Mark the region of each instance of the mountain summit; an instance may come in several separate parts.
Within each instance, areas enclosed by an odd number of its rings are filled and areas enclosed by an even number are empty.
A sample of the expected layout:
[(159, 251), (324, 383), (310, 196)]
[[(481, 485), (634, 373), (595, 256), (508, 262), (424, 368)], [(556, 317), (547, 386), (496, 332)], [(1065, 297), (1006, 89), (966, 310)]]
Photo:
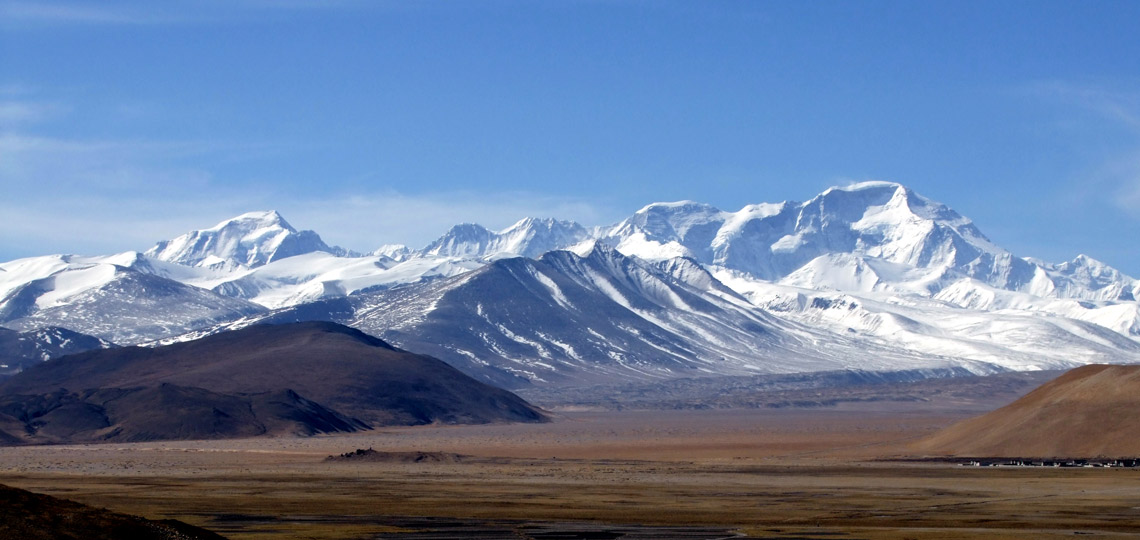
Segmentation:
[(496, 233), (476, 224), (463, 224), (454, 226), (440, 238), (417, 253), (422, 256), (439, 256), (477, 258), (489, 260), (512, 257), (536, 258), (550, 251), (571, 247), (590, 238), (589, 231), (576, 222), (550, 219), (525, 218), (507, 228)]
[(1019, 257), (989, 240), (967, 217), (896, 182), (871, 181), (829, 189), (804, 203), (752, 204), (736, 212), (726, 212), (707, 205), (687, 201), (651, 204), (604, 233), (604, 240), (623, 252), (653, 261), (682, 256), (691, 257), (703, 264), (742, 273), (751, 278), (805, 288), (863, 292), (879, 291), (932, 296), (962, 280), (997, 289), (1043, 297), (1094, 300), (1131, 300), (1140, 283), (1087, 257), (1062, 265), (1053, 265)]
[(307, 230), (297, 231), (276, 211), (246, 213), (224, 221), (208, 229), (191, 231), (172, 240), (161, 241), (144, 254), (157, 260), (189, 266), (204, 267), (219, 269), (251, 268), (289, 257), (317, 251), (334, 253), (334, 249), (325, 244), (315, 232)]
[(756, 278), (773, 281), (785, 278), (819, 257), (842, 254), (871, 258), (894, 264), (944, 271), (954, 269), (976, 276), (994, 272), (993, 261), (1009, 255), (993, 244), (967, 219), (945, 206), (925, 198), (899, 184), (887, 182), (865, 182), (842, 188), (831, 188), (804, 203), (752, 204), (737, 212), (726, 212), (707, 205), (689, 202), (651, 204), (607, 232), (607, 239), (622, 251), (654, 260), (684, 254), (701, 262), (747, 273)]

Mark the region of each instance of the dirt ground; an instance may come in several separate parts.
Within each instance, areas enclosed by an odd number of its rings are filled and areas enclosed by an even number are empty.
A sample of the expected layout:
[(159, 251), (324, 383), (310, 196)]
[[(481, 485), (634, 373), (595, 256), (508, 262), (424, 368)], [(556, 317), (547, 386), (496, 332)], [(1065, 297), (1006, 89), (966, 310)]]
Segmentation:
[[(0, 448), (0, 483), (150, 518), (175, 518), (236, 539), (320, 538), (325, 539), (386, 538), (409, 539), (490, 538), (578, 539), (635, 538), (731, 538), (826, 539), (1140, 537), (1140, 469), (974, 468), (948, 464), (881, 461), (875, 459), (908, 455), (907, 443), (971, 414), (903, 405), (862, 404), (832, 409), (584, 412), (560, 412), (557, 421), (547, 424), (401, 428), (329, 437)], [(466, 456), (456, 462), (329, 462), (325, 457), (366, 448), (387, 452), (447, 452)]]

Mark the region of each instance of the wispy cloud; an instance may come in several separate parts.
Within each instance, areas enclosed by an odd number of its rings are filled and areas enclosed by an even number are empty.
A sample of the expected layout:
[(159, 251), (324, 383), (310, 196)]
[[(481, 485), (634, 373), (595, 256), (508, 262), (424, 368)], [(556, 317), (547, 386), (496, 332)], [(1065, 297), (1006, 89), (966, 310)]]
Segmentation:
[[(273, 178), (252, 178), (232, 175), (265, 174), (255, 164), (275, 159), (296, 149), (293, 143), (220, 140), (169, 140), (152, 138), (63, 136), (50, 120), (68, 120), (72, 104), (46, 98), (43, 91), (24, 85), (0, 86), (0, 189), (0, 259), (60, 252), (93, 254), (146, 249), (157, 241), (202, 228), (247, 211), (277, 209), (296, 227), (317, 230), (328, 242), (364, 252), (391, 242), (421, 247), (459, 222), (475, 222), (497, 230), (527, 216), (572, 219), (591, 226), (619, 220), (621, 214), (596, 201), (528, 192), (457, 191), (424, 193), (387, 187), (397, 184), (375, 179), (353, 181), (355, 191), (304, 190), (284, 187)], [(162, 104), (111, 104), (115, 114), (148, 114)]]
[(394, 6), (400, 4), (395, 2), (372, 2), (361, 0), (201, 0), (194, 2), (108, 1), (92, 2), (51, 2), (24, 0), (0, 0), (0, 22), (12, 25), (28, 24), (69, 25), (145, 25), (191, 23), (231, 20), (234, 16), (255, 16), (260, 13), (298, 11), (331, 10), (383, 6)]
[(216, 144), (196, 141), (180, 142), (133, 140), (85, 140), (38, 136), (9, 132), (0, 135), (0, 154), (6, 157), (0, 161), (0, 179), (11, 192), (31, 195), (35, 193), (68, 193), (79, 188), (95, 193), (112, 193), (125, 190), (153, 191), (164, 183), (177, 181), (181, 185), (194, 185), (208, 173), (189, 167), (179, 167), (174, 161), (215, 151)]
[[(1099, 148), (1097, 153), (1108, 153), (1107, 157), (1089, 167), (1079, 179), (1071, 194), (1079, 200), (1100, 199), (1102, 203), (1119, 208), (1135, 218), (1140, 218), (1140, 91), (1093, 84), (1080, 84), (1063, 81), (1043, 81), (1028, 85), (1027, 90), (1030, 95), (1063, 108), (1086, 125), (1092, 125), (1094, 132), (1112, 133), (1104, 138), (1111, 141), (1116, 148), (1109, 147)], [(1084, 140), (1073, 144), (1084, 144)]]
[(280, 210), (295, 227), (316, 230), (327, 242), (366, 252), (383, 244), (400, 243), (421, 247), (459, 222), (474, 222), (497, 230), (527, 216), (572, 219), (588, 225), (607, 224), (620, 218), (620, 213), (590, 200), (525, 192), (486, 192), (478, 191), (414, 193), (382, 188), (364, 188), (352, 193), (283, 193), (270, 181), (232, 183), (217, 177), (210, 165), (267, 145), (202, 141), (82, 140), (11, 133), (0, 134), (0, 182), (8, 195), (0, 200), (0, 260), (58, 252), (92, 254), (146, 249), (155, 243), (251, 210)]
[(24, 1), (9, 1), (0, 3), (0, 18), (12, 23), (99, 24), (149, 24), (173, 21), (167, 12), (139, 9), (132, 6), (110, 2), (106, 3), (55, 3)]
[(277, 209), (297, 228), (315, 230), (329, 243), (360, 251), (370, 251), (384, 244), (398, 243), (421, 248), (453, 225), (464, 222), (478, 223), (499, 230), (527, 216), (573, 219), (587, 225), (606, 224), (618, 220), (618, 213), (586, 200), (559, 198), (525, 192), (404, 194), (392, 191), (374, 192), (342, 197), (280, 198), (249, 190), (232, 190), (222, 187), (192, 192), (188, 190), (177, 197), (147, 196), (66, 195), (29, 201), (0, 200), (5, 236), (0, 242), (0, 260), (50, 253), (73, 253), (94, 254), (146, 249), (159, 240), (172, 238), (190, 230), (209, 227), (222, 220), (248, 211)]
[(583, 198), (554, 197), (533, 192), (455, 192), (424, 194), (407, 194), (389, 190), (328, 199), (281, 201), (279, 210), (297, 227), (311, 228), (322, 234), (328, 242), (340, 244), (348, 248), (367, 251), (388, 243), (401, 243), (419, 248), (443, 234), (451, 226), (461, 223), (478, 223), (494, 230), (505, 228), (525, 217), (549, 217), (578, 221), (586, 225), (608, 224), (616, 220), (619, 212)]
[(1135, 218), (1140, 218), (1140, 144), (1136, 149), (1126, 154), (1116, 157), (1102, 165), (1096, 173), (1114, 186), (1111, 194), (1116, 205)]
[(1096, 113), (1111, 121), (1128, 126), (1140, 132), (1140, 92), (1121, 91), (1097, 85), (1072, 83), (1063, 81), (1040, 81), (1029, 85), (1029, 91), (1039, 97), (1070, 105), (1074, 105)]
[(23, 125), (42, 122), (50, 118), (58, 116), (63, 112), (63, 107), (56, 104), (37, 102), (11, 100), (13, 101), (0, 101), (0, 129), (9, 129), (17, 125)]

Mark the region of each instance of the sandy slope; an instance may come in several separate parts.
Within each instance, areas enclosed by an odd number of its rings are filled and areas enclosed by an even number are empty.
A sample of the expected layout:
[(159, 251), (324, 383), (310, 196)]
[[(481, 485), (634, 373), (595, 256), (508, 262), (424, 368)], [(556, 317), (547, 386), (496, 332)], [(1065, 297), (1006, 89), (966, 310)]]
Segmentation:
[(929, 454), (969, 456), (1034, 457), (1132, 457), (1140, 455), (1140, 399), (1140, 366), (1121, 366), (1091, 365), (1074, 369), (1009, 405), (979, 417), (961, 422), (917, 443), (914, 450)]

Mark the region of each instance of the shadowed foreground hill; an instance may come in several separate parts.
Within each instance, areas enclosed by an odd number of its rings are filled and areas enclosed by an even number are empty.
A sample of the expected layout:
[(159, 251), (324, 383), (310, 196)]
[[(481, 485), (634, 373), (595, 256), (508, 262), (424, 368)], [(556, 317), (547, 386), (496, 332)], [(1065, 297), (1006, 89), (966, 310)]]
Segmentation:
[(1134, 457), (1140, 454), (1140, 366), (1090, 365), (1074, 369), (1047, 383), (1011, 404), (979, 417), (958, 423), (916, 443), (914, 449), (929, 455), (951, 455), (969, 457)]
[(35, 366), (0, 384), (0, 444), (217, 438), (358, 431), (376, 426), (445, 423), (531, 422), (546, 419), (539, 411), (512, 393), (480, 383), (435, 358), (405, 352), (349, 327), (323, 321), (291, 324), (255, 326), (190, 342), (150, 349), (137, 347), (95, 351), (64, 357)]
[(117, 513), (50, 496), (37, 494), (0, 484), (0, 538), (7, 539), (36, 540), (80, 539), (91, 540), (225, 540), (222, 536), (176, 520), (151, 521), (139, 517)]

